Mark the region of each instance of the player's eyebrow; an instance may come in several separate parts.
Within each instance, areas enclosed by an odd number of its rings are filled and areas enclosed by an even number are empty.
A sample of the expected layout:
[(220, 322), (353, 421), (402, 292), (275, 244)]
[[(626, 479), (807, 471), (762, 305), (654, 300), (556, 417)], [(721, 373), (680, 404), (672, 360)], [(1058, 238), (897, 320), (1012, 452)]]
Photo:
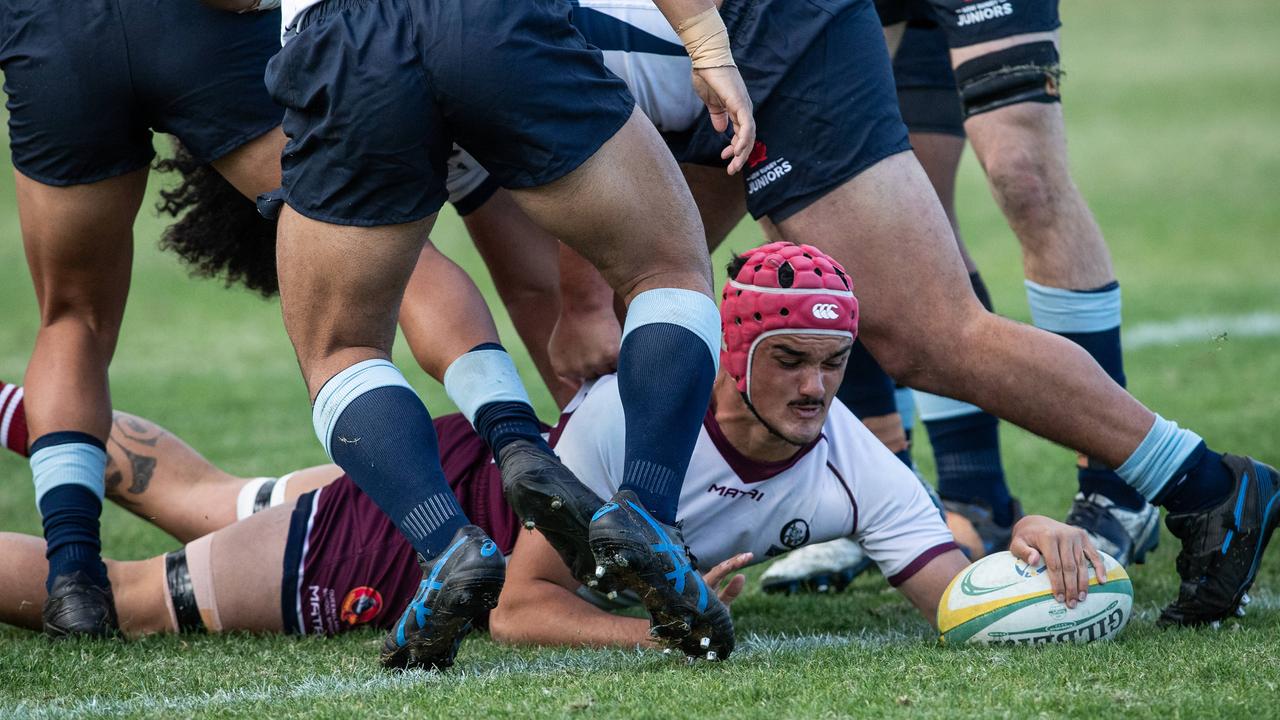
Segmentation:
[[(803, 359), (808, 357), (809, 353), (805, 351), (793, 348), (784, 344), (775, 344), (774, 350), (779, 351), (791, 357), (799, 359)], [(828, 355), (824, 361), (828, 361), (836, 359), (850, 352), (852, 348), (852, 343), (848, 343), (838, 350)]]
[(851, 351), (852, 347), (852, 343), (849, 343), (827, 357), (828, 361), (837, 359), (843, 355), (847, 354)]

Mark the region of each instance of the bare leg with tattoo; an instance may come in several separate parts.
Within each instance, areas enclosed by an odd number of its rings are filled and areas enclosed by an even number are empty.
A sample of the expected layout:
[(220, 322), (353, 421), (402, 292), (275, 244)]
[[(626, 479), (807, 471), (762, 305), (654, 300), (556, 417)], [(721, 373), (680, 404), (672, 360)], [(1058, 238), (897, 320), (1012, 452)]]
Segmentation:
[[(116, 410), (107, 443), (108, 461), (105, 477), (106, 497), (184, 542), (215, 531), (266, 507), (278, 506), (304, 493), (331, 482), (342, 473), (335, 465), (324, 465), (302, 469), (281, 477), (244, 478), (227, 473), (210, 462), (178, 437), (152, 421)], [(19, 455), (26, 456), (25, 413), (25, 394), (22, 387), (0, 383), (0, 396), (7, 399), (0, 404), (0, 418), (8, 421), (1, 426), (0, 443)]]

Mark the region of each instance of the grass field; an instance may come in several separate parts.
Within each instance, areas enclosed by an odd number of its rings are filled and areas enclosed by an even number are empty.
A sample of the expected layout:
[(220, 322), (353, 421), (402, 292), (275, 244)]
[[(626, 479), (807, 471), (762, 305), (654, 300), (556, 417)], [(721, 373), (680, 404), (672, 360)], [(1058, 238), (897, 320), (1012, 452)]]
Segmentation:
[[(1280, 661), (1280, 552), (1265, 559), (1249, 616), (1216, 632), (1157, 631), (1153, 616), (1175, 591), (1174, 543), (1168, 535), (1150, 563), (1134, 571), (1137, 616), (1120, 641), (1109, 645), (996, 650), (939, 648), (926, 624), (874, 574), (839, 596), (793, 599), (766, 597), (753, 587), (734, 607), (741, 648), (727, 664), (691, 666), (653, 652), (508, 650), (479, 635), (463, 645), (458, 669), (444, 676), (383, 674), (375, 666), (379, 635), (359, 632), (330, 641), (251, 637), (154, 638), (132, 643), (52, 644), (29, 632), (0, 628), (0, 717), (135, 715), (522, 717), (528, 716), (671, 717), (1015, 716), (1276, 717)], [(1149, 340), (1126, 354), (1131, 389), (1163, 414), (1196, 428), (1214, 446), (1280, 463), (1280, 322), (1280, 123), (1280, 5), (1255, 0), (1075, 1), (1064, 4), (1065, 98), (1075, 176), (1107, 234), (1125, 290), (1126, 329)], [(160, 223), (147, 211), (139, 222), (134, 290), (112, 376), (115, 404), (165, 424), (221, 465), (242, 474), (278, 473), (323, 459), (309, 424), (307, 398), (275, 305), (212, 282), (192, 282), (173, 259), (154, 250)], [(972, 157), (967, 157), (960, 190), (962, 226), (1002, 313), (1027, 319), (1015, 242), (994, 206)], [(37, 320), (6, 174), (0, 218), (0, 379), (17, 380), (24, 371)], [(1071, 453), (1006, 426), (1003, 437), (1009, 479), (1029, 510), (1062, 517), (1075, 486)], [(0, 457), (0, 529), (38, 534), (28, 468), (16, 456)], [(175, 548), (173, 540), (114, 507), (104, 517), (106, 553), (116, 558), (141, 558)], [(458, 221), (445, 211), (434, 236), (464, 266), (480, 269)], [(440, 387), (414, 369), (409, 377), (438, 415), (450, 409)], [(1166, 324), (1201, 316), (1224, 316), (1170, 344)], [(759, 233), (744, 224), (728, 243), (739, 250), (754, 243)], [(553, 418), (551, 399), (538, 389), (539, 411)], [(916, 457), (930, 474), (930, 454), (921, 440)], [(500, 326), (509, 346), (519, 345), (500, 311)], [(534, 388), (537, 376), (522, 355), (524, 377)], [(413, 360), (400, 346), (398, 360), (407, 369)]]

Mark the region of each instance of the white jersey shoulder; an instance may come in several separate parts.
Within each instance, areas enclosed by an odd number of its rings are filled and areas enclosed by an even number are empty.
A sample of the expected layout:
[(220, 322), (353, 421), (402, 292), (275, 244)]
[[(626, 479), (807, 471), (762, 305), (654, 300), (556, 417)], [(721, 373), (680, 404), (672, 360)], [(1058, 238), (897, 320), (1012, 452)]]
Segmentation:
[(691, 62), (680, 40), (664, 16), (651, 0), (578, 0), (575, 23), (589, 43), (601, 47), (606, 67), (626, 83), (640, 108), (660, 132), (678, 132), (690, 129), (704, 110), (704, 105), (693, 90), (691, 80)]
[[(685, 539), (703, 571), (739, 552), (752, 552), (758, 562), (807, 544), (851, 536), (858, 540), (888, 578), (896, 577), (933, 548), (952, 542), (951, 535), (918, 480), (838, 401), (830, 412), (821, 438), (786, 463), (759, 464), (741, 455), (723, 438), (713, 420), (706, 421), (700, 431), (682, 492), (678, 517), (683, 523)], [(621, 484), (625, 446), (625, 424), (615, 376), (606, 376), (583, 388), (562, 417), (556, 451), (568, 467), (601, 498), (610, 498)]]
[(280, 0), (280, 4), (282, 15), (281, 21), (282, 25), (282, 35), (293, 23), (296, 18), (305, 10), (313, 5), (317, 4), (322, 0)]

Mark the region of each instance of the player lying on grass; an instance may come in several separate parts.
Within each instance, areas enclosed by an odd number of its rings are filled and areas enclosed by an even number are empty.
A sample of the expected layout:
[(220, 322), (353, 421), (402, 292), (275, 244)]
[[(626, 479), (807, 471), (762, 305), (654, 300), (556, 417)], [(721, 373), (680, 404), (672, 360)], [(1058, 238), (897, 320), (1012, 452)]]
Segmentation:
[[(689, 568), (680, 579), (710, 591), (735, 569), (805, 544), (846, 536), (858, 540), (894, 585), (931, 621), (946, 584), (967, 564), (920, 482), (834, 398), (857, 326), (857, 306), (842, 270), (813, 247), (768, 245), (737, 261), (721, 313), (726, 347), (710, 410), (703, 421), (681, 505), (684, 537), (706, 580)], [(217, 470), (178, 440), (145, 420), (118, 413), (110, 442), (109, 495), (189, 544), (179, 551), (144, 561), (110, 563), (122, 628), (130, 635), (180, 630), (243, 630), (329, 635), (364, 623), (392, 629), (419, 586), (414, 551), (393, 526), (335, 465), (306, 469), (280, 480), (240, 479)], [(510, 556), (507, 582), (489, 623), (496, 638), (511, 643), (632, 645), (649, 640), (650, 621), (598, 610), (541, 534), (520, 531), (519, 522), (504, 501), (492, 455), (460, 415), (436, 419), (446, 474), (460, 504)], [(611, 496), (620, 483), (623, 437), (617, 381), (609, 375), (581, 390), (550, 437), (562, 459), (601, 496)], [(1018, 524), (1012, 549), (1030, 563), (1044, 557), (1061, 599), (1072, 605), (1087, 589), (1087, 566), (1102, 566), (1083, 531), (1034, 515)], [(38, 628), (43, 550), (40, 539), (4, 533), (0, 537), (0, 622)], [(19, 403), (0, 402), (9, 447), (19, 451), (26, 445)], [(601, 522), (628, 509), (609, 502), (596, 514)], [(720, 593), (731, 603), (743, 582), (734, 578)]]

